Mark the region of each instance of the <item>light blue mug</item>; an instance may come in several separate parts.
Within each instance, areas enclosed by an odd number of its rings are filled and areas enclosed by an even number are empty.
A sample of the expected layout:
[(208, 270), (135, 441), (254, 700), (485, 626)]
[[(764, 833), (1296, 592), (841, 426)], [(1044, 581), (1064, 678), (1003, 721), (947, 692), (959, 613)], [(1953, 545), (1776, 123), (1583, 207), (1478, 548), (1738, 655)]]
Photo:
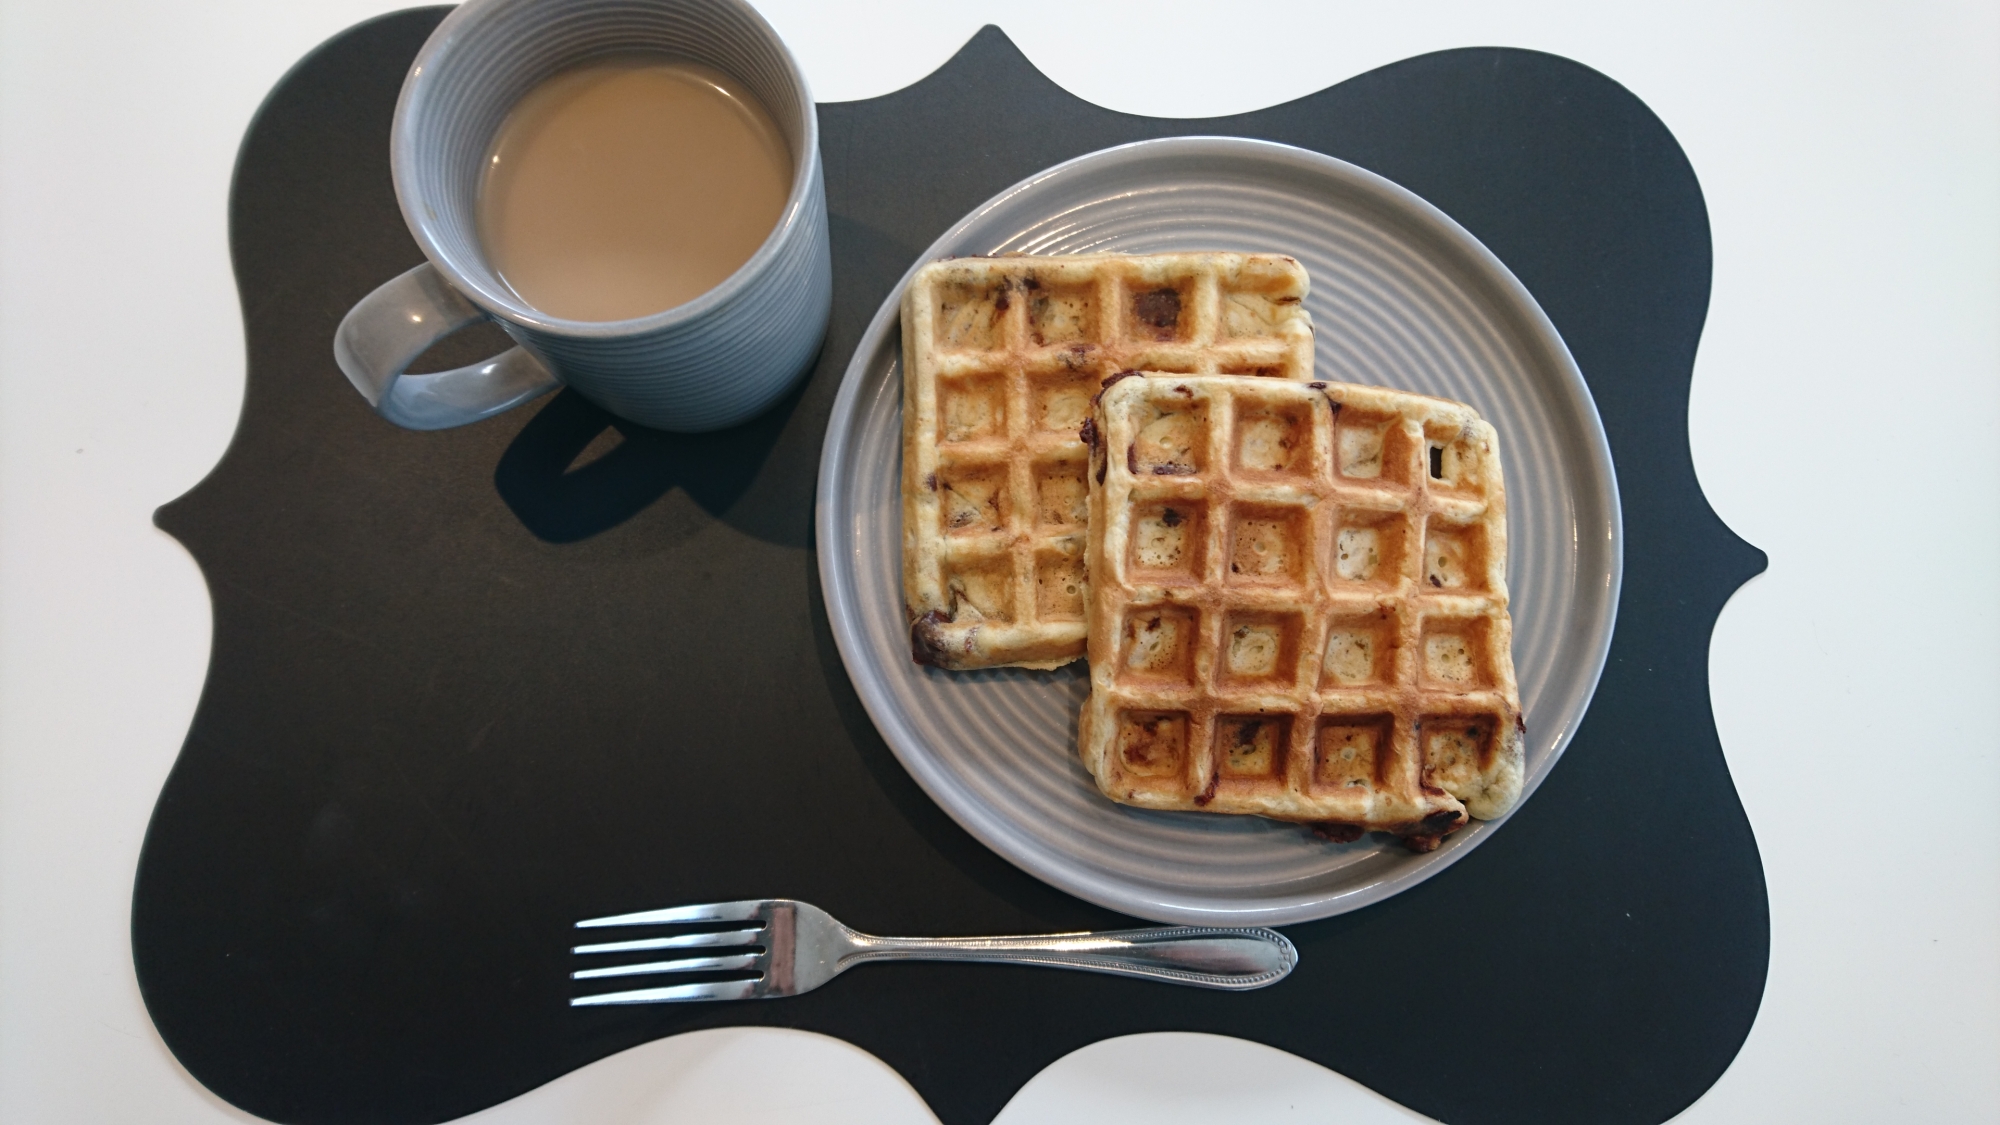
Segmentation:
[[(334, 351), (342, 371), (384, 419), (412, 429), (445, 429), (489, 417), (563, 385), (627, 420), (669, 431), (698, 432), (728, 427), (760, 413), (786, 392), (811, 364), (824, 335), (831, 308), (830, 251), (815, 106), (796, 62), (772, 28), (742, 0), (469, 0), (449, 14), (426, 42), (405, 80), (393, 119), (392, 171), (402, 214), (428, 261), (377, 288), (347, 314), (336, 333)], [(557, 72), (601, 57), (647, 52), (716, 68), (740, 81), (765, 105), (790, 147), (795, 167), (788, 198), (772, 233), (741, 268), (707, 293), (663, 312), (623, 321), (593, 322), (553, 318), (522, 301), (489, 264), (477, 236), (476, 205), (485, 156), (506, 114), (528, 91)], [(496, 321), (519, 345), (479, 364), (431, 374), (405, 374), (407, 367), (436, 341), (482, 318)]]

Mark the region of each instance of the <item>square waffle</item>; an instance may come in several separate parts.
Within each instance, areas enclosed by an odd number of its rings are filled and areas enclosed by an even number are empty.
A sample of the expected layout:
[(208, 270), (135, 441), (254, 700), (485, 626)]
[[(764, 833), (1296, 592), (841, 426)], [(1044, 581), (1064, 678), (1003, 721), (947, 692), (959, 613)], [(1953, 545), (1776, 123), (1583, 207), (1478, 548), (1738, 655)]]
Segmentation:
[(1494, 430), (1466, 405), (1378, 388), (1223, 377), (1148, 377), (1110, 383), (1095, 406), (1089, 556), (1091, 690), (1080, 719), (1079, 752), (1105, 795), (1149, 808), (1250, 814), (1312, 824), (1336, 840), (1384, 829), (1425, 851), (1472, 816), (1489, 820), (1511, 809), (1523, 786), (1522, 721), (1510, 650), (1504, 489)]
[(1085, 655), (1086, 448), (1077, 435), (1104, 378), (1135, 368), (1178, 373), (1253, 375), (1301, 381), (1311, 379), (1313, 353), (1305, 271), (1295, 260), (1278, 255), (1190, 253), (1132, 256), (1114, 254), (950, 259), (924, 266), (906, 289), (902, 313), (904, 372), (903, 522), (905, 595), (916, 662), (957, 669), (1011, 665), (1050, 669)]

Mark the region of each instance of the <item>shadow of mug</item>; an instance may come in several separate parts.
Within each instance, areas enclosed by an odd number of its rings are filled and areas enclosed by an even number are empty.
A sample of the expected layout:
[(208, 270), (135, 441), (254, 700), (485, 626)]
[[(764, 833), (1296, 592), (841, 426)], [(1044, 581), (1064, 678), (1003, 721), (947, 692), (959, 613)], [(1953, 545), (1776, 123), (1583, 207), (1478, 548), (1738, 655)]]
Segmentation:
[[(723, 518), (744, 498), (781, 436), (800, 395), (793, 393), (752, 421), (724, 430), (693, 434), (668, 433), (625, 421), (571, 390), (564, 390), (544, 405), (507, 446), (496, 465), (493, 480), (497, 493), (526, 529), (545, 542), (561, 545), (583, 541), (627, 522), (677, 486), (711, 516)], [(589, 455), (594, 445), (610, 445), (597, 456)]]

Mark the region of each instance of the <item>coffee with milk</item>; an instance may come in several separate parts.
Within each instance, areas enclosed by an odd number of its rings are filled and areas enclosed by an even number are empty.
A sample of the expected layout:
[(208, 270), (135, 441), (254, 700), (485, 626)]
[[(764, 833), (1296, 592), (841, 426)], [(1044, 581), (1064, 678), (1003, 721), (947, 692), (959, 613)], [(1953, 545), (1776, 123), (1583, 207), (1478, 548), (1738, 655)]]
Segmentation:
[(524, 302), (549, 315), (575, 321), (617, 321), (647, 316), (685, 303), (716, 286), (743, 265), (771, 233), (787, 201), (794, 170), (788, 144), (767, 110), (737, 80), (708, 67), (645, 55), (590, 62), (555, 75), (530, 91), (507, 115), (489, 150), (477, 204), (478, 233), (493, 268)]

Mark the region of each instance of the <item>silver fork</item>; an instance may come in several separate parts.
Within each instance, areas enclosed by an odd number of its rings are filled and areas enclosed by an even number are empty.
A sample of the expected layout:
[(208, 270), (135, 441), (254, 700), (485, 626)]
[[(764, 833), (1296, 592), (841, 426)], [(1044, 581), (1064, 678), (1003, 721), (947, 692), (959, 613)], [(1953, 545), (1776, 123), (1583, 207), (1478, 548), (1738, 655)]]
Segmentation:
[(1173, 926), (1117, 931), (1002, 937), (930, 938), (877, 937), (856, 932), (810, 904), (784, 899), (762, 899), (678, 907), (578, 921), (577, 929), (660, 924), (744, 923), (727, 930), (574, 946), (573, 954), (588, 955), (658, 951), (733, 950), (661, 961), (580, 969), (571, 974), (576, 981), (655, 974), (756, 972), (756, 979), (682, 984), (573, 997), (572, 1006), (750, 999), (798, 995), (819, 987), (848, 968), (865, 962), (905, 960), (1015, 963), (1074, 969), (1218, 989), (1243, 990), (1265, 987), (1285, 977), (1297, 963), (1297, 951), (1288, 939), (1273, 930)]

